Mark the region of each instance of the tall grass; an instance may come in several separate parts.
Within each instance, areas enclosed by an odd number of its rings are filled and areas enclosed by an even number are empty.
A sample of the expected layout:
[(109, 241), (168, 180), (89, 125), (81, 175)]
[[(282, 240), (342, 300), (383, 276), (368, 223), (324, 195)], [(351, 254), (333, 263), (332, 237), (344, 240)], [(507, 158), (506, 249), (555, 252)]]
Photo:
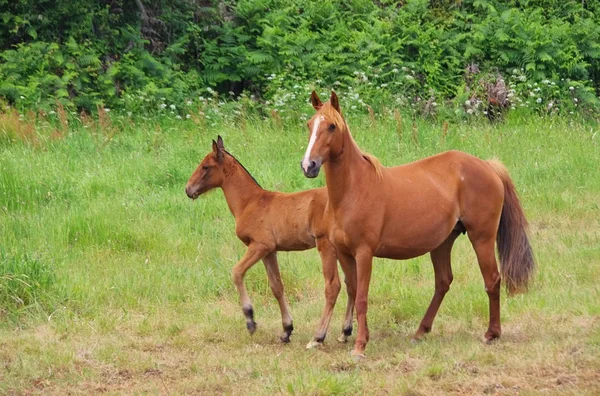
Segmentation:
[[(314, 329), (323, 301), (319, 258), (315, 251), (279, 255), (281, 271), (297, 329), (291, 346), (283, 350), (276, 342), (279, 323), (278, 309), (260, 264), (248, 272), (246, 283), (261, 327), (252, 340), (247, 337), (229, 271), (245, 250), (234, 234), (234, 221), (219, 190), (191, 202), (184, 193), (184, 184), (219, 133), (228, 148), (267, 190), (295, 191), (324, 185), (324, 179), (308, 180), (297, 166), (308, 140), (305, 124), (251, 118), (201, 127), (190, 120), (107, 119), (70, 120), (67, 126), (38, 118), (35, 125), (36, 140), (12, 138), (0, 146), (0, 349), (5, 366), (0, 365), (1, 391), (27, 390), (40, 380), (58, 393), (67, 389), (95, 389), (96, 384), (127, 383), (134, 390), (148, 390), (140, 379), (159, 369), (175, 378), (193, 377), (196, 388), (208, 392), (237, 392), (245, 388), (269, 392), (338, 393), (377, 389), (398, 392), (432, 390), (452, 373), (468, 378), (473, 364), (486, 375), (486, 384), (472, 388), (481, 393), (490, 381), (501, 381), (491, 374), (492, 367), (525, 367), (512, 359), (520, 348), (531, 351), (530, 365), (539, 366), (544, 353), (554, 353), (556, 366), (566, 364), (561, 351), (575, 343), (583, 354), (579, 373), (567, 368), (568, 374), (587, 384), (579, 375), (598, 363), (598, 318), (600, 314), (600, 211), (599, 139), (596, 125), (557, 118), (508, 118), (504, 124), (490, 125), (487, 121), (452, 124), (428, 122), (400, 116), (348, 116), (349, 127), (361, 148), (379, 157), (384, 165), (402, 164), (449, 149), (463, 150), (483, 158), (497, 157), (508, 167), (532, 226), (532, 243), (540, 266), (529, 294), (501, 301), (506, 345), (485, 351), (475, 340), (485, 331), (489, 306), (474, 255), (466, 237), (458, 239), (453, 255), (455, 280), (426, 343), (411, 350), (406, 341), (422, 317), (433, 292), (433, 272), (427, 256), (403, 262), (377, 259), (373, 273), (369, 318), (373, 336), (367, 353), (374, 358), (363, 372), (345, 362), (346, 347), (335, 345), (332, 334), (338, 332), (346, 297), (340, 297), (325, 354), (307, 354), (302, 348)], [(153, 348), (166, 348), (186, 362), (173, 363)], [(190, 391), (184, 385), (161, 378), (176, 392)], [(556, 349), (543, 347), (543, 332)], [(403, 371), (412, 375), (398, 382)], [(464, 365), (456, 370), (452, 358)], [(534, 384), (530, 378), (519, 386)], [(24, 330), (12, 334), (15, 325)], [(157, 380), (157, 392), (165, 389)]]

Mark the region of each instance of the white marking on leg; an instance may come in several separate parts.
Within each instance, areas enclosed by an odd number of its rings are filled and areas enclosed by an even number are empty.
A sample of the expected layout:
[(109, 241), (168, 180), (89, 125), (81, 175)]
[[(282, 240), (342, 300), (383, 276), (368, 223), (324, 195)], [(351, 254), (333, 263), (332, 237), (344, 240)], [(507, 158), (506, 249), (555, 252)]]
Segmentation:
[(312, 131), (308, 146), (304, 157), (302, 163), (303, 170), (307, 172), (311, 161), (309, 160), (312, 149), (316, 141), (318, 129), (320, 122), (324, 120), (324, 116), (321, 115), (316, 118), (314, 122)]

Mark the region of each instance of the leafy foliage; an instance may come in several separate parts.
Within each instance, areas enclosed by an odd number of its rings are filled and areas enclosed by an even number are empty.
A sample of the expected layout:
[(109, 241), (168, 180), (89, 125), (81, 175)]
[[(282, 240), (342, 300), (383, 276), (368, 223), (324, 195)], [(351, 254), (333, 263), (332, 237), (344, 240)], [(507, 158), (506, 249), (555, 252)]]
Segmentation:
[[(207, 86), (222, 94), (247, 92), (258, 100), (274, 102), (285, 93), (292, 95), (296, 86), (309, 84), (312, 88), (335, 87), (359, 93), (366, 104), (378, 107), (417, 104), (416, 111), (432, 115), (432, 102), (458, 107), (464, 98), (474, 96), (474, 82), (492, 75), (508, 80), (516, 69), (528, 82), (517, 80), (513, 89), (525, 91), (528, 84), (555, 81), (554, 103), (561, 102), (559, 109), (597, 111), (600, 70), (600, 1), (516, 0), (438, 0), (374, 1), (240, 0), (138, 2), (80, 0), (68, 2), (21, 0), (0, 0), (2, 25), (0, 32), (0, 97), (21, 108), (51, 109), (58, 102), (65, 106), (93, 112), (99, 105), (139, 112), (141, 103), (155, 109), (164, 101), (180, 104), (207, 93)], [(479, 75), (465, 71), (470, 65), (475, 65)], [(489, 102), (488, 92), (482, 91), (480, 101)]]

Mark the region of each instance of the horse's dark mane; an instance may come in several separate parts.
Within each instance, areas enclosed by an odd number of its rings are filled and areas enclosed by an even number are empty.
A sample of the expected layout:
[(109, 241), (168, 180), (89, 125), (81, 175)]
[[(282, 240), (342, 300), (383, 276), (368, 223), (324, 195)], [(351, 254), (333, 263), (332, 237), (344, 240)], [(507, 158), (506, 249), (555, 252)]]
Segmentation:
[(235, 160), (237, 164), (239, 164), (244, 171), (249, 175), (256, 184), (258, 186), (261, 188), (262, 188), (260, 185), (252, 175), (244, 166), (241, 162), (230, 153), (227, 151), (223, 149), (224, 152), (230, 156)]

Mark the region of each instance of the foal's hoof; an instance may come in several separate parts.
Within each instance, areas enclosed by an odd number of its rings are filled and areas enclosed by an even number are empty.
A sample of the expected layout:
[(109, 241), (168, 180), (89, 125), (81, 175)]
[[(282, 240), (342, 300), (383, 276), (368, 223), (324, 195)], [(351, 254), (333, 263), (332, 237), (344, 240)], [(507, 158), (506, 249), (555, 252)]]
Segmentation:
[(322, 341), (321, 342), (313, 339), (307, 344), (306, 349), (314, 349), (322, 347), (324, 345)]
[(348, 341), (348, 336), (342, 333), (337, 339), (338, 342), (343, 343), (347, 343)]
[(356, 362), (364, 361), (366, 358), (365, 354), (361, 352), (358, 352), (354, 350), (352, 350), (351, 355), (352, 359)]
[(248, 322), (246, 323), (248, 331), (252, 336), (256, 330), (257, 326), (257, 323), (253, 321), (252, 322)]
[(280, 341), (285, 344), (290, 343), (290, 334), (286, 333), (285, 333), (281, 336), (280, 337)]

